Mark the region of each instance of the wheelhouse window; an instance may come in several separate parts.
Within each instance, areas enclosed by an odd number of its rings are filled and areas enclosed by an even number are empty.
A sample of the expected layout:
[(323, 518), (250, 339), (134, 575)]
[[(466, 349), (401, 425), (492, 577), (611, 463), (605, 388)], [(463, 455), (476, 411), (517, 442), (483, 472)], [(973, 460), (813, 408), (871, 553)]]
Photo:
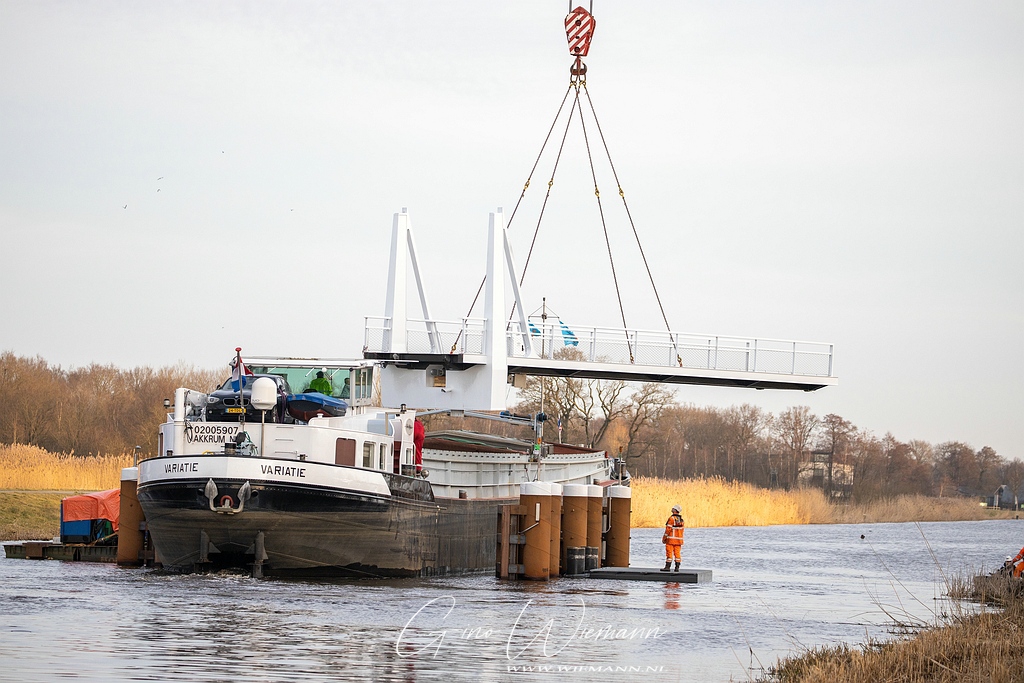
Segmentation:
[(364, 400), (370, 398), (372, 390), (372, 370), (369, 368), (356, 368), (351, 373), (352, 379), (351, 398), (355, 400)]
[(374, 443), (368, 441), (363, 443), (363, 462), (362, 464), (363, 468), (372, 469), (374, 466)]

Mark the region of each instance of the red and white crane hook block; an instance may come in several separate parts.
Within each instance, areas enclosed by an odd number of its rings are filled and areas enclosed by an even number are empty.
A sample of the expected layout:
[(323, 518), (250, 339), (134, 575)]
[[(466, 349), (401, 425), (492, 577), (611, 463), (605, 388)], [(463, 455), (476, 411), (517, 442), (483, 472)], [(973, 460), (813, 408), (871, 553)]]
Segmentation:
[(580, 76), (586, 74), (586, 66), (582, 64), (581, 58), (587, 56), (596, 24), (594, 16), (580, 5), (569, 12), (565, 19), (565, 24), (570, 55), (576, 58), (572, 71), (573, 76)]

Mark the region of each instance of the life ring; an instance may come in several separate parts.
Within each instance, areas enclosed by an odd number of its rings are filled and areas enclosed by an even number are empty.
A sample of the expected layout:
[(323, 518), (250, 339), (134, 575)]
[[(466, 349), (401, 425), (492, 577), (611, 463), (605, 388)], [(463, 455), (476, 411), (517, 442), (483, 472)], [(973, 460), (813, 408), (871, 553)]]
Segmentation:
[(220, 498), (220, 507), (233, 507), (233, 498), (229, 495), (225, 495)]

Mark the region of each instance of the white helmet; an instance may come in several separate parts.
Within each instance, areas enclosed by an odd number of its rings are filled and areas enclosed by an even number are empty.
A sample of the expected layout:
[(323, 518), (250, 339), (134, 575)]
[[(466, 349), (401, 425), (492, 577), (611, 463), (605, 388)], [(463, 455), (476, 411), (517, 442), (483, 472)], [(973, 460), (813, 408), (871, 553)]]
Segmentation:
[(672, 513), (677, 513), (681, 512), (681, 507), (678, 505), (674, 505), (671, 509)]

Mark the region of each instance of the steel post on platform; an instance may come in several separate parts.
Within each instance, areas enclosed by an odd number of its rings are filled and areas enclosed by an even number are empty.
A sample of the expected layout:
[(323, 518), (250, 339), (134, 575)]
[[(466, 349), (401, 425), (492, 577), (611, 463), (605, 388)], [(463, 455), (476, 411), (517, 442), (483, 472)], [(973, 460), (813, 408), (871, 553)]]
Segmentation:
[(549, 483), (551, 512), (550, 519), (551, 523), (550, 550), (550, 577), (555, 578), (561, 574), (562, 559), (560, 550), (561, 538), (562, 494), (563, 486), (556, 483)]
[(590, 485), (586, 487), (588, 492), (586, 546), (588, 550), (587, 570), (602, 566), (600, 561), (603, 533), (602, 525), (603, 509), (603, 497), (604, 491), (603, 487), (596, 485)]
[(524, 578), (532, 580), (549, 580), (551, 573), (550, 569), (551, 531), (551, 498), (549, 484), (542, 482), (527, 482), (520, 485), (520, 506), (526, 513), (523, 520), (525, 541), (522, 551), (522, 559), (524, 567)]
[(588, 485), (567, 484), (562, 487), (562, 509), (560, 554), (564, 573), (572, 573), (568, 555), (568, 548), (584, 548), (587, 543)]
[(608, 488), (608, 511), (609, 519), (608, 530), (605, 535), (606, 547), (606, 556), (604, 565), (608, 567), (628, 567), (630, 555), (630, 527), (631, 505), (631, 490), (628, 486), (613, 485)]
[(124, 566), (139, 566), (144, 560), (143, 554), (144, 536), (143, 526), (145, 518), (138, 499), (138, 467), (122, 468), (121, 473), (119, 508), (119, 520), (117, 554), (117, 564)]

